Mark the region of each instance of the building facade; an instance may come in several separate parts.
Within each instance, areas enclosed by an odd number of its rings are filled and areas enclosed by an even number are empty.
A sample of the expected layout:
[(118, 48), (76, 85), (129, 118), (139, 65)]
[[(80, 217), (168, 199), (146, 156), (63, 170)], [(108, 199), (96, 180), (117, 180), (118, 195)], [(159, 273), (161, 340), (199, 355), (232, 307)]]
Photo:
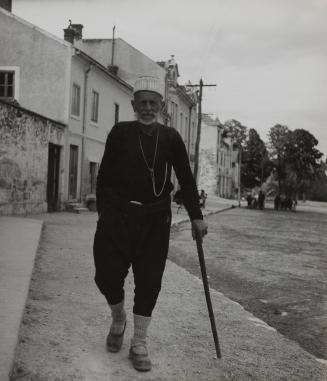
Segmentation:
[(111, 73), (102, 65), (79, 49), (74, 49), (72, 60), (69, 118), (68, 125), (67, 156), (65, 165), (66, 169), (66, 179), (68, 186), (67, 199), (70, 203), (80, 201), (84, 203), (88, 197), (95, 196), (96, 178), (108, 134), (114, 124), (121, 120), (129, 120), (133, 118), (133, 111), (131, 105), (132, 87)]
[[(197, 129), (197, 107), (198, 99), (194, 90), (178, 84), (179, 73), (177, 64), (172, 56), (169, 60), (156, 62), (119, 37), (114, 39), (81, 39), (73, 43), (89, 55), (95, 58), (99, 62), (130, 85), (133, 86), (137, 77), (144, 75), (151, 75), (160, 79), (165, 88), (165, 107), (161, 116), (160, 122), (179, 131), (187, 148), (190, 164), (192, 169), (194, 168), (195, 150), (195, 144)], [(176, 189), (178, 186), (176, 177), (173, 173), (172, 181)]]
[(194, 153), (196, 133), (196, 96), (185, 87), (177, 85), (178, 67), (173, 59), (163, 63), (157, 63), (121, 39), (82, 39), (83, 24), (69, 24), (64, 31), (64, 39), (58, 38), (0, 7), (0, 98), (63, 125), (65, 138), (57, 152), (60, 164), (58, 186), (58, 202), (52, 203), (48, 210), (62, 210), (66, 205), (86, 201), (90, 196), (94, 198), (97, 172), (103, 153), (108, 133), (114, 124), (121, 120), (134, 120), (134, 114), (131, 104), (134, 80), (141, 75), (153, 75), (161, 79), (165, 87), (165, 98), (166, 106), (162, 115), (162, 122), (177, 129), (181, 134), (188, 150), (191, 163), (194, 159)]
[(200, 150), (199, 157), (199, 189), (203, 189), (210, 195), (215, 195), (224, 198), (235, 198), (238, 189), (239, 177), (238, 150), (234, 149), (232, 139), (223, 137), (223, 127), (218, 118), (214, 120), (207, 114), (202, 114)]
[(75, 47), (74, 43), (83, 37), (77, 33), (81, 25), (70, 25), (65, 32), (65, 39), (73, 35), (73, 42), (60, 39), (0, 8), (0, 99), (15, 103), (28, 110), (65, 125), (65, 141), (59, 152), (60, 158), (59, 185), (57, 210), (63, 209), (67, 203), (85, 201), (87, 196), (94, 193), (97, 171), (103, 152), (107, 135), (115, 121), (133, 119), (133, 111), (130, 103), (133, 89), (130, 85), (94, 59)]
[[(194, 170), (195, 160), (195, 147), (197, 132), (197, 113), (198, 99), (197, 94), (192, 87), (183, 86), (178, 84), (179, 70), (173, 55), (169, 60), (158, 62), (158, 65), (165, 69), (166, 77), (166, 107), (164, 115), (166, 125), (175, 128), (180, 134), (183, 140), (187, 150), (189, 158), (191, 169)], [(172, 177), (172, 182), (176, 190), (179, 188), (178, 182), (175, 174), (173, 172)]]
[[(155, 62), (137, 49), (129, 44), (121, 38), (113, 39), (80, 39), (74, 42), (75, 45), (102, 64), (104, 67), (108, 67), (110, 71), (133, 87), (136, 78), (143, 75), (151, 75), (160, 79), (165, 89), (165, 107), (161, 116), (160, 122), (178, 130), (182, 137), (187, 149), (192, 170), (193, 169), (195, 156), (195, 144), (197, 128), (197, 96), (193, 89), (178, 85), (178, 79), (179, 75), (178, 66), (173, 57), (166, 61)], [(176, 189), (178, 186), (176, 177), (173, 173), (172, 181)]]

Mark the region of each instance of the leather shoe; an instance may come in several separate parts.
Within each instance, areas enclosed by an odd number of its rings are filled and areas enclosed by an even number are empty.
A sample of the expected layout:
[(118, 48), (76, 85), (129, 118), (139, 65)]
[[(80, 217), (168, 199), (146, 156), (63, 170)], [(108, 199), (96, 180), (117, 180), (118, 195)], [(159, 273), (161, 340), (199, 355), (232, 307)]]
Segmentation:
[(119, 352), (122, 346), (123, 340), (124, 335), (126, 327), (126, 320), (125, 323), (124, 328), (121, 334), (114, 334), (110, 332), (109, 333), (106, 340), (106, 346), (108, 351), (114, 353), (115, 353)]
[(133, 366), (136, 370), (145, 372), (146, 371), (150, 371), (152, 366), (151, 362), (149, 358), (147, 349), (145, 344), (140, 344), (131, 347), (129, 353), (129, 359), (131, 359)]

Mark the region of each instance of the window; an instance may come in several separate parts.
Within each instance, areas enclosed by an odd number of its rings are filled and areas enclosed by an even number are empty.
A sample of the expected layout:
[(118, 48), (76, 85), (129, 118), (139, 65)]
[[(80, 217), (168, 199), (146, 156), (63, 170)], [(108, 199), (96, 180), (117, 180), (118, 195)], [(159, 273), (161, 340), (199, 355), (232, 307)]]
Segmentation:
[(115, 118), (114, 122), (116, 125), (119, 121), (119, 104), (115, 103), (114, 102), (114, 106)]
[(0, 97), (9, 98), (14, 98), (15, 94), (14, 93), (14, 85), (15, 87), (14, 78), (15, 72), (13, 71), (0, 71)]
[(72, 94), (72, 106), (71, 110), (72, 114), (76, 116), (80, 116), (80, 86), (74, 83), (73, 85)]
[(92, 91), (92, 103), (91, 120), (93, 122), (98, 122), (98, 118), (99, 102), (99, 93), (93, 90)]
[(90, 193), (96, 194), (96, 182), (97, 174), (98, 164), (94, 162), (90, 162), (89, 164), (90, 164), (89, 168), (90, 174)]

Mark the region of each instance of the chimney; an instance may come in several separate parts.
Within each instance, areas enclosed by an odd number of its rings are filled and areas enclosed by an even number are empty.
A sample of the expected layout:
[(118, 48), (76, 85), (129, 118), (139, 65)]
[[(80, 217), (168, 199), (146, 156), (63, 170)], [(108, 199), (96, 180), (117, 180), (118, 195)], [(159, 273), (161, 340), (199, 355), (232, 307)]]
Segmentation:
[(1, 7), (10, 12), (12, 11), (12, 0), (0, 0), (0, 7)]
[(81, 24), (70, 24), (71, 28), (75, 31), (75, 36), (76, 40), (82, 39), (82, 33), (83, 25)]
[(73, 24), (72, 25), (71, 20), (69, 20), (69, 26), (65, 29), (64, 30), (64, 39), (69, 42), (73, 44), (75, 39), (78, 40), (82, 39), (82, 33), (83, 25), (81, 24)]
[(119, 67), (116, 65), (110, 65), (109, 64), (108, 69), (113, 75), (117, 76), (118, 74)]
[(65, 40), (73, 44), (74, 40), (75, 32), (74, 30), (68, 27), (69, 28), (64, 29), (64, 40)]

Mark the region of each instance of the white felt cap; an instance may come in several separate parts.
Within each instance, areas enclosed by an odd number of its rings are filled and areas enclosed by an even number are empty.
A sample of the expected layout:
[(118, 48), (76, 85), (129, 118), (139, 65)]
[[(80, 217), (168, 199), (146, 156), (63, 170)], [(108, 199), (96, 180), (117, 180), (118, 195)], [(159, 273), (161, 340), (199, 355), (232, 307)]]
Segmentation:
[(151, 76), (140, 76), (135, 82), (134, 89), (133, 93), (135, 94), (136, 92), (143, 91), (147, 91), (154, 92), (160, 95), (164, 98), (164, 85), (162, 81), (157, 77)]

